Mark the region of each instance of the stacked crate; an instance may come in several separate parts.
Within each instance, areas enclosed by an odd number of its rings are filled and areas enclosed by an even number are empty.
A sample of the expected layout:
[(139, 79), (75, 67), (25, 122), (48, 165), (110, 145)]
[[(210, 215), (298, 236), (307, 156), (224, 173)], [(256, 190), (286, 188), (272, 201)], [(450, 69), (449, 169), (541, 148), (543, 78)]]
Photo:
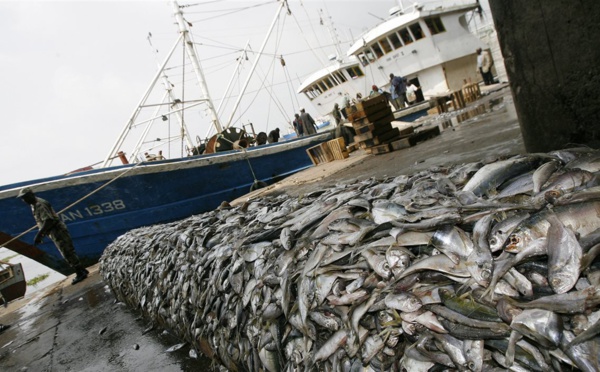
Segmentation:
[(393, 113), (385, 96), (381, 95), (376, 96), (359, 102), (354, 106), (346, 108), (346, 112), (356, 132), (354, 142), (359, 144), (362, 149), (371, 154), (381, 154), (413, 146), (418, 143), (434, 137), (440, 134), (440, 130), (438, 126), (426, 129), (422, 128), (417, 133), (412, 126), (402, 130), (393, 127), (391, 123), (394, 119)]
[(390, 151), (389, 144), (400, 137), (401, 134), (399, 128), (393, 128), (391, 123), (394, 119), (393, 113), (384, 95), (378, 95), (359, 102), (345, 109), (348, 118), (351, 122), (356, 134), (354, 138), (354, 142), (359, 144), (362, 149), (369, 153), (381, 153)]

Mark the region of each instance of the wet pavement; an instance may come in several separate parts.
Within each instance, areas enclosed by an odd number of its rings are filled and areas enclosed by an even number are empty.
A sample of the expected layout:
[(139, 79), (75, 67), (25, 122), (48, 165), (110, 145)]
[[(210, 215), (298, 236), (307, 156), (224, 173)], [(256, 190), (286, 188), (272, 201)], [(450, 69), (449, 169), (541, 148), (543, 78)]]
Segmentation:
[(58, 283), (46, 291), (38, 291), (33, 298), (28, 297), (10, 303), (7, 308), (0, 308), (0, 322), (12, 326), (0, 335), (0, 371), (188, 371), (210, 371), (211, 361), (205, 358), (193, 358), (189, 356), (190, 348), (179, 340), (161, 329), (155, 328), (141, 317), (136, 311), (116, 302), (112, 294), (101, 278), (96, 265), (88, 269), (91, 276), (79, 284), (71, 285), (72, 276)]
[[(90, 269), (90, 277), (77, 285), (71, 285), (72, 276), (52, 286), (9, 304), (7, 308), (0, 308), (0, 324), (8, 324), (12, 327), (0, 334), (0, 371), (211, 371), (211, 361), (203, 357), (195, 358), (190, 355), (190, 348), (164, 330), (152, 327), (137, 311), (117, 302), (97, 271), (97, 265)], [(448, 164), (457, 164), (525, 152), (518, 122), (509, 88), (498, 85), (485, 89), (486, 95), (480, 100), (459, 111), (421, 120), (420, 128), (438, 126), (443, 129), (440, 135), (412, 147), (380, 155), (369, 155), (360, 150), (352, 152), (349, 158), (316, 166), (292, 176), (277, 184), (240, 198), (233, 204), (266, 194), (286, 193), (297, 196), (335, 184), (353, 182), (362, 179), (412, 173), (433, 167)]]

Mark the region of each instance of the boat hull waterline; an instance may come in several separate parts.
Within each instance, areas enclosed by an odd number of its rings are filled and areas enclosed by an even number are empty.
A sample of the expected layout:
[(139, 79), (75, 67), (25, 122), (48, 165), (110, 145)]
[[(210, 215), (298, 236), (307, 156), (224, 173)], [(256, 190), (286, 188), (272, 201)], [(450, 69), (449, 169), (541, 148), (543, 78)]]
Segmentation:
[[(57, 212), (79, 200), (78, 203), (61, 213), (61, 217), (68, 227), (73, 239), (77, 253), (86, 267), (97, 262), (106, 246), (123, 233), (138, 227), (174, 221), (214, 209), (224, 201), (230, 201), (248, 193), (255, 180), (271, 184), (313, 165), (306, 149), (330, 139), (331, 132), (324, 132), (279, 143), (249, 148), (245, 151), (230, 151), (214, 154), (112, 167), (19, 183), (0, 187), (0, 210), (3, 216), (0, 220), (0, 246), (35, 225), (30, 208), (15, 196), (22, 187), (31, 187), (38, 196), (49, 201)], [(47, 238), (38, 246), (31, 246), (38, 228), (5, 246), (63, 274), (68, 275), (73, 272), (60, 255), (53, 242)]]

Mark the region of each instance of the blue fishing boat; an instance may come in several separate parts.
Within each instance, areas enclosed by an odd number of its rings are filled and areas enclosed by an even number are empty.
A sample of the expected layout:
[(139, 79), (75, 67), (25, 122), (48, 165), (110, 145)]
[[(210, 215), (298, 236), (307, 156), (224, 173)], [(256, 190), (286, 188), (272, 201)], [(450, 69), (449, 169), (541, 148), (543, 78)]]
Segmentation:
[[(180, 34), (177, 44), (184, 48), (205, 96), (185, 101), (168, 88), (164, 104), (151, 105), (147, 101), (156, 83), (162, 80), (163, 86), (172, 87), (164, 72), (175, 46), (171, 51), (105, 160), (96, 167), (85, 167), (69, 174), (0, 186), (0, 245), (26, 256), (67, 276), (72, 270), (61, 257), (53, 242), (47, 238), (40, 244), (34, 247), (33, 242), (37, 229), (29, 206), (16, 197), (20, 189), (30, 187), (37, 196), (50, 202), (66, 224), (72, 236), (78, 256), (86, 266), (96, 263), (107, 245), (123, 233), (138, 227), (175, 221), (216, 208), (223, 202), (235, 199), (254, 189), (273, 183), (313, 165), (306, 150), (331, 138), (329, 131), (276, 143), (262, 144), (252, 129), (231, 127), (232, 113), (227, 122), (222, 122), (211, 102), (188, 26), (177, 3), (172, 3)], [(134, 150), (126, 154), (122, 149), (130, 129), (138, 126), (140, 112), (143, 107), (157, 107), (150, 120), (142, 120), (145, 126), (154, 120), (162, 123), (175, 117), (186, 154), (180, 157), (165, 159), (160, 150), (156, 155), (151, 154), (141, 145), (145, 143), (144, 137), (138, 140)], [(183, 111), (201, 104), (205, 105), (204, 112), (209, 112), (215, 134), (202, 141), (197, 135), (195, 144), (191, 139), (183, 115)], [(287, 4), (282, 1), (277, 13)], [(111, 164), (119, 160), (123, 163), (118, 165)], [(151, 132), (144, 130), (146, 136)]]

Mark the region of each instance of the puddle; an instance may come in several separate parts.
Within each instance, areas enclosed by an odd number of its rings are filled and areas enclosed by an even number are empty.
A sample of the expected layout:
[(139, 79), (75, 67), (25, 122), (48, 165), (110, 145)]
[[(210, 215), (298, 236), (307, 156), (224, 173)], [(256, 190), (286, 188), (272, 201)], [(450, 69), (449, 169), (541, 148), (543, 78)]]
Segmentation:
[(503, 97), (498, 97), (476, 105), (463, 108), (458, 110), (440, 114), (421, 123), (422, 126), (433, 126), (437, 125), (440, 129), (442, 131), (449, 128), (456, 127), (470, 121), (475, 121), (475, 119), (481, 119), (481, 117), (490, 113), (505, 109), (506, 109), (506, 104)]

